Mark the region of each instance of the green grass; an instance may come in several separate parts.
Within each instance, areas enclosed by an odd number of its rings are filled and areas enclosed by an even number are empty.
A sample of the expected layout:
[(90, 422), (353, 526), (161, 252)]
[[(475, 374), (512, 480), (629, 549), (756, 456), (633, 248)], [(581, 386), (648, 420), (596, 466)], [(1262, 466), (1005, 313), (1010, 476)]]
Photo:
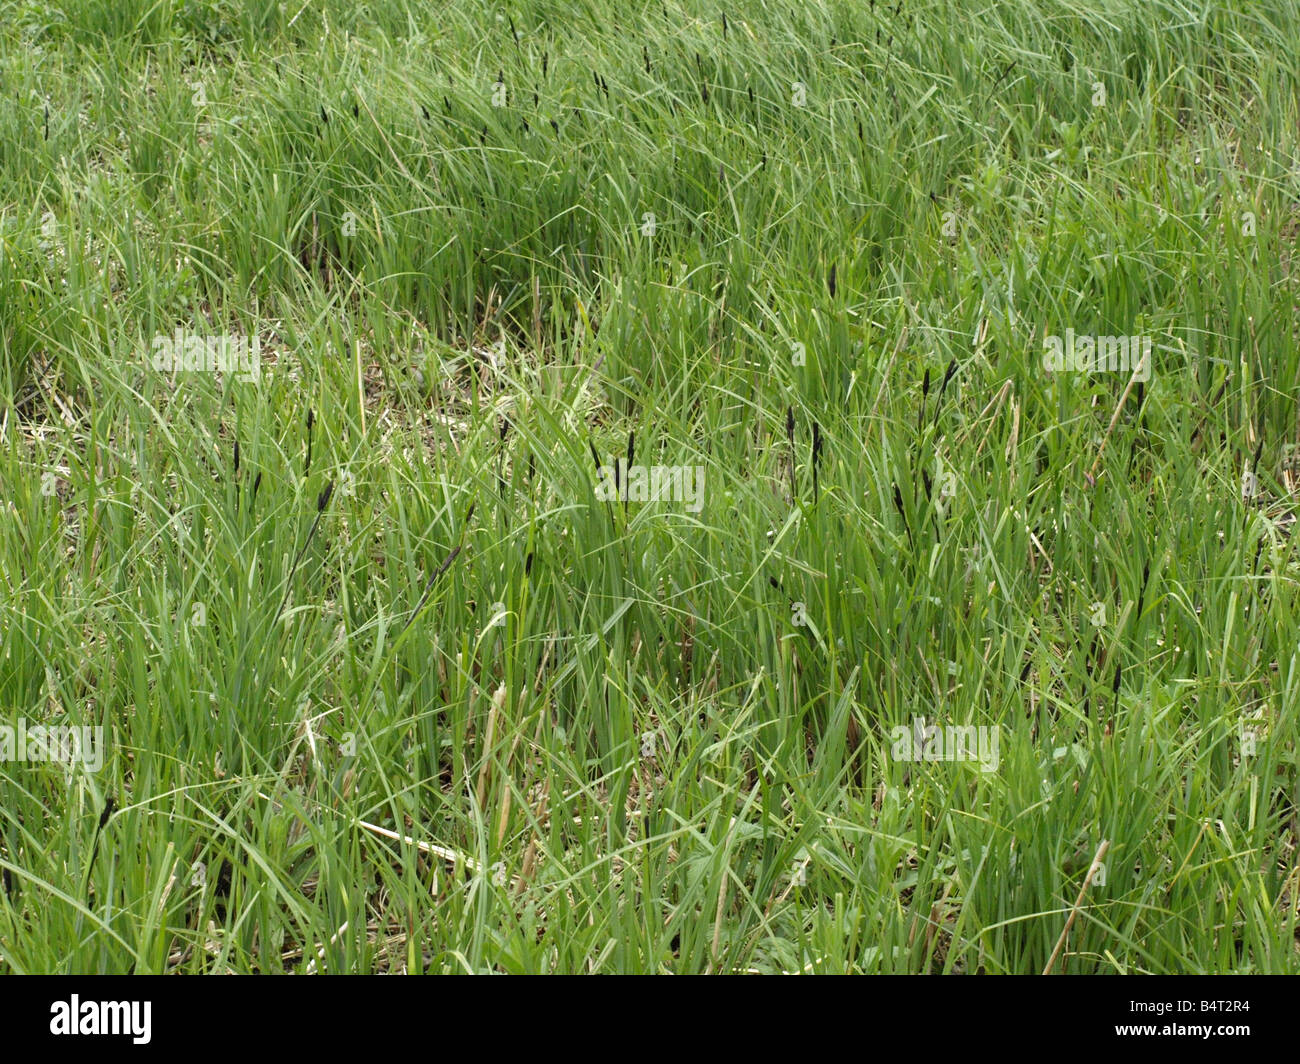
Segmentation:
[[(648, 3), (192, 0), (0, 0), (0, 723), (102, 726), (105, 764), (0, 761), (0, 972), (1042, 972), (1101, 846), (1110, 843), (1053, 969), (1072, 973), (1300, 972), (1296, 717), (1300, 701), (1300, 567), (1291, 536), (1299, 490), (1300, 10), (1287, 0), (1194, 4), (1173, 0)], [(704, 503), (600, 501), (596, 468), (632, 447), (638, 463), (704, 468)], [(176, 332), (259, 339), (262, 376), (155, 371), (150, 345)], [(1152, 336), (1152, 374), (1045, 372), (1045, 335)], [(917, 719), (992, 729), (999, 763), (898, 760), (890, 734)]]

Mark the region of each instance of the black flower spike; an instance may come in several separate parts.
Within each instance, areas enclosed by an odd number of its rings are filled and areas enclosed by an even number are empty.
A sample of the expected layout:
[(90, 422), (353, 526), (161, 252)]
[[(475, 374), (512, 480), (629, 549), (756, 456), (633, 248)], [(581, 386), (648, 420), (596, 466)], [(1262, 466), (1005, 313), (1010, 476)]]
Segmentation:
[(725, 12), (722, 12), (721, 18), (722, 20), (722, 32), (725, 41), (727, 39), (728, 31), (728, 21)]
[(908, 534), (909, 542), (913, 544), (912, 535), (904, 507), (901, 493), (898, 486), (895, 482), (892, 486), (893, 490), (893, 498), (895, 506), (903, 520), (905, 528)]
[(812, 470), (814, 494), (814, 504), (816, 504), (819, 498), (818, 469), (822, 446), (822, 441), (819, 423), (814, 420), (812, 439)]
[(643, 45), (643, 54), (645, 69), (647, 75), (651, 74), (651, 65), (647, 47)]
[(430, 121), (430, 114), (427, 108), (424, 104), (421, 104), (421, 109), (422, 115), (425, 121)]
[(111, 795), (106, 798), (105, 805), (98, 822), (92, 844), (91, 855), (86, 874), (86, 886), (88, 892), (91, 875), (97, 857), (101, 833), (111, 816), (115, 806), (115, 798)]
[(445, 110), (450, 114), (452, 110), (452, 106), (451, 105), (448, 97), (444, 94), (444, 100)]
[(525, 564), (525, 576), (526, 578), (530, 576), (534, 555), (531, 551), (526, 557)]
[(546, 77), (548, 68), (548, 63), (549, 57), (548, 52), (543, 52), (542, 69), (543, 77)]
[(602, 464), (593, 442), (589, 438), (589, 447), (597, 473), (602, 469)]
[(923, 380), (923, 398), (928, 396), (930, 384), (930, 369), (927, 367), (924, 373)]
[(627, 454), (627, 463), (630, 468), (634, 463), (634, 429), (629, 434)]
[(233, 458), (234, 473), (236, 477), (238, 477), (240, 466), (240, 445), (238, 440), (236, 439), (234, 443)]
[(306, 421), (307, 439), (307, 444), (304, 468), (304, 479), (309, 473), (312, 455), (312, 431), (314, 423), (314, 411), (309, 409)]
[(837, 288), (836, 280), (837, 264), (832, 263), (829, 273), (827, 282), (829, 294), (832, 299), (835, 297)]
[(941, 403), (948, 384), (957, 371), (957, 363), (955, 357), (949, 364), (947, 368), (937, 396), (936, 405), (936, 420), (938, 416), (939, 406)]
[(752, 107), (754, 103), (754, 96), (752, 86), (748, 86), (747, 89), (749, 102)]
[(358, 104), (354, 102), (352, 108), (354, 118), (359, 118), (359, 109)]
[(255, 502), (262, 478), (262, 473), (259, 471), (256, 475), (254, 481), (250, 501), (250, 509)]
[(786, 432), (789, 442), (793, 447), (795, 432), (795, 420), (792, 406), (788, 406), (786, 418)]
[(441, 565), (431, 576), (421, 597), (402, 630), (398, 633), (399, 637), (409, 628), (422, 609), (430, 594), (436, 581), (447, 571), (463, 549), (461, 545), (457, 545), (449, 554)]
[(317, 512), (320, 513), (324, 511), (332, 496), (334, 489), (334, 482), (332, 478), (319, 495), (317, 502)]
[(327, 113), (325, 109), (322, 104), (320, 109), (320, 113), (322, 121), (324, 124), (328, 125), (329, 119)]

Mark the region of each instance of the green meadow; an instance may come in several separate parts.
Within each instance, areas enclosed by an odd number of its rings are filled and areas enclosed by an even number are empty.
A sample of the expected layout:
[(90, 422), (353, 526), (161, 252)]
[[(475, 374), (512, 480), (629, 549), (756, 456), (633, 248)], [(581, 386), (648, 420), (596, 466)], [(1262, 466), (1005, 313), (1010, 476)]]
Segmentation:
[(1300, 10), (1292, 0), (900, 0), (628, 0), (289, 0), (0, 0), (0, 973), (1294, 973), (1300, 971), (1300, 597), (1294, 536), (1300, 487)]

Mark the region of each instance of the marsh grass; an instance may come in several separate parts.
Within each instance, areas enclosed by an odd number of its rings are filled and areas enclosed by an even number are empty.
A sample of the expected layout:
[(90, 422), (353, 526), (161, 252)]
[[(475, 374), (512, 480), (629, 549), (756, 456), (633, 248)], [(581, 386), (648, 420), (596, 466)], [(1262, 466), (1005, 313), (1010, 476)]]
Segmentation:
[[(1296, 8), (1276, 0), (1229, 6), (1107, 0), (873, 4), (482, 3), (0, 2), (0, 717), (103, 725), (111, 757), (98, 775), (64, 764), (0, 763), (0, 971), (1041, 972), (1101, 841), (1111, 848), (1055, 968), (1073, 973), (1297, 971), (1296, 709), (1300, 702), (1292, 450), (1300, 442), (1295, 243), (1300, 224)], [(596, 502), (594, 461), (625, 454), (632, 433), (639, 461), (705, 467), (706, 506)], [(1065, 332), (1154, 337), (1152, 380), (1043, 372), (1042, 339)], [(149, 343), (177, 329), (261, 339), (262, 380), (150, 370)], [(997, 729), (998, 768), (891, 758), (891, 732), (916, 718)]]

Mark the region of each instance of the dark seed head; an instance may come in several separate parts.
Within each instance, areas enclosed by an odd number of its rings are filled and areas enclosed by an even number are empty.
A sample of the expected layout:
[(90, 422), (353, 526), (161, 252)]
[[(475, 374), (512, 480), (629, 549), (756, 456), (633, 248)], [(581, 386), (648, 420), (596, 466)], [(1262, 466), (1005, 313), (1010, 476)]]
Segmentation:
[(334, 481), (331, 479), (319, 495), (317, 502), (317, 509), (318, 513), (323, 511), (328, 504), (332, 495), (334, 488)]

